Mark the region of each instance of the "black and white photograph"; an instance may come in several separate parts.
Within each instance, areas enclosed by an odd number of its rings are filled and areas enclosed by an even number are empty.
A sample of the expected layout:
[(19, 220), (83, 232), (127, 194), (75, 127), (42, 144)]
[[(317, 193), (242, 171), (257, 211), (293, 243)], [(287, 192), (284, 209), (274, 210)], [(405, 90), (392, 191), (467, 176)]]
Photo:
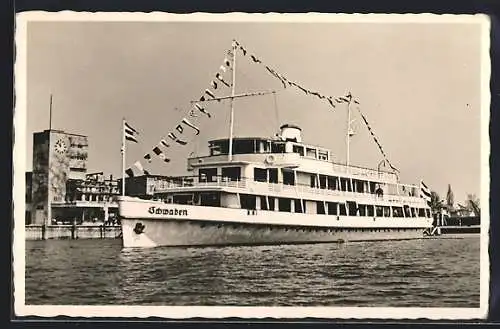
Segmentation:
[(18, 14), (16, 21), (14, 184), (14, 286), (16, 316), (143, 317), (155, 316), (169, 319), (206, 318), (482, 319), (487, 315), (489, 292), (489, 115), (490, 97), (489, 18), (483, 15), (327, 14), (257, 14), (81, 13), (71, 12), (29, 12)]

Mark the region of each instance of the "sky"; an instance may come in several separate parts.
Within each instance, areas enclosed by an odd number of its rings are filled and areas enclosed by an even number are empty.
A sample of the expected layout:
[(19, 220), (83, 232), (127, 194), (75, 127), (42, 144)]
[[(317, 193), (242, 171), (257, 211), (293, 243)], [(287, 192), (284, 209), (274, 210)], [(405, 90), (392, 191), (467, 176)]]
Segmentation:
[[(49, 128), (49, 98), (53, 94), (53, 128), (89, 136), (89, 172), (103, 171), (106, 175), (121, 176), (121, 156), (122, 116), (139, 132), (139, 144), (127, 144), (127, 167), (142, 158), (186, 117), (200, 126), (201, 132), (197, 137), (187, 127), (182, 136), (189, 143), (185, 146), (173, 144), (166, 154), (173, 160), (167, 164), (155, 158), (151, 164), (141, 162), (153, 174), (172, 175), (185, 174), (186, 158), (191, 152), (205, 156), (209, 140), (228, 137), (229, 101), (214, 102), (206, 108), (213, 116), (189, 118), (190, 101), (198, 99), (210, 85), (234, 39), (247, 49), (249, 54), (236, 53), (236, 93), (275, 90), (277, 94), (242, 98), (234, 101), (235, 135), (272, 137), (283, 123), (298, 124), (303, 130), (304, 142), (330, 148), (335, 162), (344, 162), (346, 157), (345, 137), (347, 108), (339, 105), (334, 109), (326, 102), (291, 87), (286, 88), (261, 65), (253, 62), (248, 55), (253, 54), (281, 74), (308, 89), (331, 97), (343, 96), (349, 91), (353, 94), (392, 164), (400, 170), (402, 182), (418, 184), (421, 178), (444, 198), (450, 183), (456, 200), (462, 203), (468, 193), (480, 195), (481, 87), (481, 68), (480, 25), (459, 23), (413, 23), (219, 22), (168, 21), (160, 22), (28, 22), (27, 33), (27, 80), (26, 171), (32, 168), (32, 134)], [(352, 116), (355, 135), (351, 138), (350, 163), (375, 168), (383, 158), (358, 113), (353, 109)], [(216, 95), (230, 95), (228, 88), (218, 87)]]

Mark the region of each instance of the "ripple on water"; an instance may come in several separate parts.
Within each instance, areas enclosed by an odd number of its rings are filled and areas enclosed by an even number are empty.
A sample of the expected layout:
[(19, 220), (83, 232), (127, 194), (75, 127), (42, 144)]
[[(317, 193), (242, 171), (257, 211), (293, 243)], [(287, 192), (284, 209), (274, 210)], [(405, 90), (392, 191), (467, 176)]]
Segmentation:
[(26, 241), (26, 304), (67, 304), (182, 305), (316, 306), (479, 307), (479, 238), (465, 239), (439, 239), (336, 244), (203, 248), (165, 248), (122, 250), (120, 240), (68, 240)]

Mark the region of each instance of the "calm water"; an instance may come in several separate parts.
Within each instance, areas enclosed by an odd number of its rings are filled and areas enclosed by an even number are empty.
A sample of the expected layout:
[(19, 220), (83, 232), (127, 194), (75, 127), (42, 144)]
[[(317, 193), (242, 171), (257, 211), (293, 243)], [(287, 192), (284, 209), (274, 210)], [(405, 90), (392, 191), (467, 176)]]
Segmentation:
[(479, 236), (471, 236), (460, 239), (431, 239), (427, 240), (330, 244), (250, 247), (192, 248), (162, 248), (126, 251), (121, 250), (120, 240), (55, 240), (26, 242), (26, 304), (80, 304), (99, 305), (110, 304), (165, 305), (334, 306), (479, 307)]

